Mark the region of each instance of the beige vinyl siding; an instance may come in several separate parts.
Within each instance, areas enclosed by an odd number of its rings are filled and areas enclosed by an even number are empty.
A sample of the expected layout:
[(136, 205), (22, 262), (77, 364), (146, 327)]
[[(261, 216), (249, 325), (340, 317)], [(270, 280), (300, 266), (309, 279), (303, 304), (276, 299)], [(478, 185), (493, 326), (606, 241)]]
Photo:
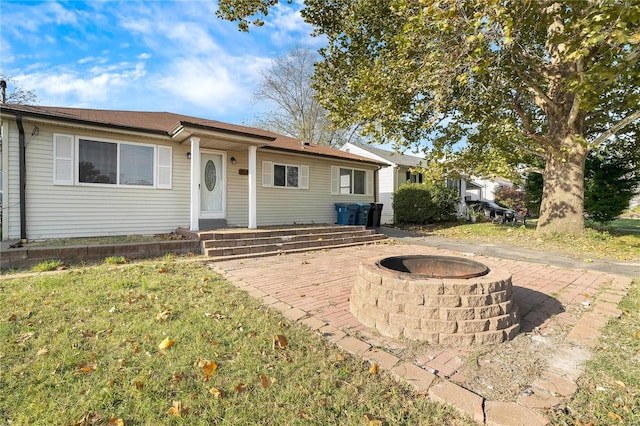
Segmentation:
[[(259, 149), (257, 156), (257, 226), (293, 224), (323, 224), (336, 222), (335, 202), (373, 202), (373, 195), (331, 195), (331, 165), (373, 171), (377, 167), (361, 163), (268, 151)], [(229, 166), (228, 193), (227, 201), (228, 211), (227, 219), (230, 226), (248, 226), (248, 204), (247, 200), (248, 184), (248, 177), (239, 175), (238, 169), (247, 167), (247, 153), (230, 153), (229, 156), (235, 156), (238, 164)], [(309, 165), (309, 189), (302, 189), (271, 187), (262, 187), (262, 161), (295, 165)]]
[[(3, 170), (3, 179), (7, 179), (7, 192), (3, 194), (3, 201), (2, 206), (3, 210), (3, 226), (6, 226), (8, 234), (3, 234), (3, 239), (20, 239), (20, 233), (19, 176), (19, 156), (18, 129), (15, 121), (7, 120), (6, 124), (8, 129), (8, 142), (4, 146), (8, 151), (2, 155), (8, 155), (8, 170)], [(31, 131), (32, 127), (25, 127), (25, 132)], [(5, 220), (8, 224), (4, 225)]]
[[(27, 230), (27, 237), (32, 240), (54, 238), (137, 234), (151, 234), (171, 232), (177, 227), (189, 227), (190, 195), (189, 187), (190, 183), (189, 160), (185, 157), (189, 147), (137, 137), (115, 137), (111, 134), (47, 127), (41, 127), (36, 137), (32, 139), (27, 136)], [(172, 189), (140, 188), (106, 185), (85, 186), (79, 185), (53, 185), (53, 132), (114, 140), (172, 146)], [(31, 132), (32, 126), (25, 123), (25, 131), (28, 136)], [(12, 140), (17, 146), (17, 132)]]

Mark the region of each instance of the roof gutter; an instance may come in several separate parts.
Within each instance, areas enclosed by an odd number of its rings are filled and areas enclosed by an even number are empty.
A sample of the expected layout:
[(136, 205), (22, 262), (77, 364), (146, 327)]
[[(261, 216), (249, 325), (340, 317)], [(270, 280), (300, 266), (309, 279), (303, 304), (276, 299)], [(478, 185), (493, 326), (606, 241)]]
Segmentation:
[(20, 216), (20, 237), (22, 242), (26, 242), (27, 237), (26, 228), (26, 155), (25, 134), (22, 120), (22, 116), (19, 112), (16, 116), (16, 121), (19, 133), (19, 194)]
[(303, 151), (292, 149), (270, 146), (268, 145), (261, 148), (261, 149), (277, 151), (284, 152), (301, 155), (307, 155), (325, 158), (330, 158), (344, 161), (357, 162), (371, 165), (375, 165), (379, 167), (379, 168), (388, 166), (386, 164), (372, 159), (369, 160), (364, 158), (360, 159), (339, 156), (335, 155), (312, 152), (307, 150)]

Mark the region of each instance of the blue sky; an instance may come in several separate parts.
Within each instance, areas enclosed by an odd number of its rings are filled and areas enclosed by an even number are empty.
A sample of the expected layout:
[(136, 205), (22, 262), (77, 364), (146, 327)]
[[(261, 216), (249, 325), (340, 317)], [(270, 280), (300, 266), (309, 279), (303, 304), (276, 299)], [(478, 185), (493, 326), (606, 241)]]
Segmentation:
[(325, 41), (310, 36), (312, 28), (304, 23), (299, 13), (301, 2), (296, 0), (293, 5), (279, 5), (272, 9), (264, 27), (254, 28), (248, 33), (238, 32), (236, 24), (220, 20), (215, 15), (218, 2), (205, 0), (170, 1), (159, 0), (27, 1), (0, 0), (0, 71), (18, 81), (19, 87), (35, 91), (40, 105), (124, 110), (168, 111), (234, 123), (249, 124), (257, 114), (267, 112), (271, 105), (254, 102), (253, 95), (261, 79), (261, 73), (269, 68), (272, 60), (287, 53), (292, 47), (307, 47), (316, 51)]

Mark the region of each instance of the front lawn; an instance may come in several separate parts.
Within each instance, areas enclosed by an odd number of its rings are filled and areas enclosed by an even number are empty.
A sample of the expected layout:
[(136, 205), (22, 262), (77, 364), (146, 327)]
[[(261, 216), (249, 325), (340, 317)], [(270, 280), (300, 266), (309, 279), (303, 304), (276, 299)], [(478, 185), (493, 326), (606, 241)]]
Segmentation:
[(474, 424), (451, 410), (435, 404), (397, 383), (385, 373), (371, 374), (369, 364), (345, 354), (313, 332), (288, 322), (279, 314), (264, 307), (213, 273), (202, 263), (165, 259), (121, 265), (106, 265), (25, 276), (6, 276), (0, 279), (0, 385), (0, 424), (94, 425), (229, 424), (317, 425), (420, 424), (467, 425)]
[(535, 223), (529, 223), (525, 226), (519, 225), (501, 225), (488, 222), (476, 223), (456, 222), (452, 223), (407, 227), (403, 227), (414, 232), (451, 238), (475, 241), (510, 244), (531, 249), (545, 251), (554, 251), (564, 253), (575, 258), (587, 260), (595, 258), (605, 258), (615, 260), (635, 261), (640, 260), (640, 233), (619, 231), (613, 229), (609, 231), (586, 228), (581, 237), (574, 237), (566, 235), (551, 235), (539, 237), (535, 233)]

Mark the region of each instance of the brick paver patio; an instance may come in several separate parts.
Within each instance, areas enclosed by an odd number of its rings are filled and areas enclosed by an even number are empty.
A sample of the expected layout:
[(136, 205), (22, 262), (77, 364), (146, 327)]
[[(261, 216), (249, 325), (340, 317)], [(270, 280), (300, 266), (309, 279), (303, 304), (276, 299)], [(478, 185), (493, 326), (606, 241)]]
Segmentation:
[[(470, 352), (470, 348), (428, 348), (413, 359), (401, 359), (392, 353), (400, 343), (383, 337), (361, 324), (349, 311), (349, 300), (360, 262), (370, 262), (388, 256), (417, 254), (466, 255), (436, 248), (390, 241), (379, 244), (269, 257), (217, 262), (211, 266), (237, 286), (263, 302), (281, 311), (290, 321), (298, 321), (322, 333), (329, 340), (355, 355), (368, 360), (413, 385), (416, 390), (427, 394), (435, 401), (449, 403), (478, 422), (495, 425), (529, 425), (546, 424), (544, 409), (554, 406), (575, 392), (575, 380), (579, 372), (549, 367), (532, 385), (540, 390), (539, 395), (548, 392), (549, 398), (520, 398), (518, 402), (483, 401), (481, 397), (458, 385), (467, 379), (458, 371)], [(479, 256), (474, 259), (488, 265), (505, 269), (512, 273), (513, 299), (521, 309), (521, 332), (562, 333), (576, 346), (587, 348), (593, 345), (600, 329), (610, 317), (620, 315), (617, 305), (627, 292), (632, 279), (604, 273), (565, 269), (541, 264)], [(559, 388), (571, 390), (561, 394), (557, 392)]]

